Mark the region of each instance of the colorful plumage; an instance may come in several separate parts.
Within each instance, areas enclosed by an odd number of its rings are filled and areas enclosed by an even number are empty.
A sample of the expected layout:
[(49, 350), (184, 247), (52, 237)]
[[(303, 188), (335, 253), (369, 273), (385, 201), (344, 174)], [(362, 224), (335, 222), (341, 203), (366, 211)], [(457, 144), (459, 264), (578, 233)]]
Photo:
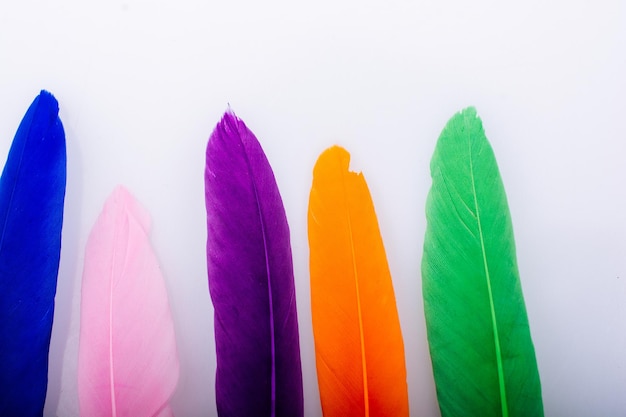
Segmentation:
[(151, 416), (168, 417), (173, 415), (169, 405), (169, 400), (177, 385), (179, 368), (174, 329), (167, 293), (162, 273), (148, 237), (150, 226), (150, 216), (124, 187), (117, 187), (108, 199), (89, 236), (85, 250), (85, 261), (82, 282), (78, 377), (80, 412), (84, 417), (134, 417)]
[(348, 171), (350, 156), (345, 149), (335, 146), (323, 152), (315, 165), (308, 212), (308, 231), (310, 250), (311, 302), (318, 382), (324, 417), (376, 417), (381, 416), (398, 417), (409, 416), (404, 349), (392, 282), (372, 200), (363, 175)]
[(58, 115), (58, 102), (49, 92), (41, 91), (26, 113), (15, 135), (0, 181), (0, 416), (42, 416), (46, 394), (48, 373), (48, 354), (54, 310), (54, 304), (60, 255), (66, 176), (66, 154), (64, 130)]
[(513, 230), (504, 188), (492, 149), (485, 136), (481, 121), (472, 107), (455, 114), (440, 135), (431, 163), (432, 185), (426, 206), (427, 226), (422, 264), (422, 277), (424, 304), (430, 350), (440, 409), (443, 417), (543, 416), (540, 381), (517, 266)]
[(272, 170), (259, 143), (251, 131), (232, 112), (226, 112), (209, 139), (206, 152), (205, 188), (208, 233), (207, 246), (208, 281), (214, 308), (215, 337), (217, 362), (216, 379), (216, 397), (218, 414), (222, 417), (238, 416), (243, 417), (295, 417), (303, 415), (303, 395), (294, 281), (289, 231), (284, 208)]

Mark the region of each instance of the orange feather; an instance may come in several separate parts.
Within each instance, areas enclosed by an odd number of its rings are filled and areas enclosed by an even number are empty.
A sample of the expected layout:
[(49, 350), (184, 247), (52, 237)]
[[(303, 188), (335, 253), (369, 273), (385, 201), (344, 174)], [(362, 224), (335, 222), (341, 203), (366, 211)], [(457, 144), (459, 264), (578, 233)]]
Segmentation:
[(324, 151), (315, 165), (308, 212), (308, 230), (310, 253), (311, 305), (318, 380), (323, 413), (327, 417), (338, 416), (399, 417), (409, 416), (404, 349), (391, 278), (372, 200), (363, 175), (348, 171), (350, 156), (345, 149), (335, 146)]

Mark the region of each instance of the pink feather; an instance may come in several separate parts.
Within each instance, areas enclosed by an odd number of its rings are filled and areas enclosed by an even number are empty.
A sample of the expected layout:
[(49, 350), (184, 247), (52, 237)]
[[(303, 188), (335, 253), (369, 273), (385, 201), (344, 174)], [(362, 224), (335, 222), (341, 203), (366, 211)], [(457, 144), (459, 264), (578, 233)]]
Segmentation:
[(150, 226), (149, 215), (125, 188), (117, 187), (108, 199), (88, 238), (85, 254), (82, 288), (78, 375), (80, 414), (86, 417), (112, 416), (116, 417), (173, 416), (168, 403), (178, 381), (179, 367), (173, 323), (166, 290), (162, 274), (148, 237)]

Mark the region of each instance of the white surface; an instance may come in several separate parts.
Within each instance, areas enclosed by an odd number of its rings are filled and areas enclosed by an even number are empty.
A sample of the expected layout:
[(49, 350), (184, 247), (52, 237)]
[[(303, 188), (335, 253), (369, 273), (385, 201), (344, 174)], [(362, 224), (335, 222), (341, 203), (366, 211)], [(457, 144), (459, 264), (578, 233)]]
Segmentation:
[(205, 142), (228, 103), (258, 136), (274, 169), (285, 204), (292, 235), (305, 391), (305, 416), (321, 416), (316, 377), (309, 302), (306, 212), (313, 164), (322, 150), (336, 142), (352, 152), (353, 166), (364, 171), (374, 199), (394, 281), (405, 344), (411, 416), (438, 416), (426, 339), (421, 296), (420, 265), (425, 222), (424, 205), (430, 183), (429, 160), (441, 129), (454, 112), (468, 105), (476, 105), (499, 162), (513, 217), (522, 281), (542, 382), (546, 416), (626, 416), (626, 144), (624, 120), (626, 89), (626, 10), (620, 1), (525, 1), (520, 3), (492, 1), (318, 1), (307, 4), (243, 1), (4, 1), (0, 7), (0, 159), (4, 158), (22, 115), (41, 87), (51, 90), (59, 100), (68, 143), (68, 179), (62, 255), (52, 345), (46, 416), (77, 416), (75, 377), (78, 326), (76, 313), (85, 239), (108, 194), (118, 182), (126, 185), (153, 215), (153, 243), (165, 273), (177, 331), (182, 373), (172, 404), (177, 417), (215, 416), (212, 310), (206, 279), (203, 177)]

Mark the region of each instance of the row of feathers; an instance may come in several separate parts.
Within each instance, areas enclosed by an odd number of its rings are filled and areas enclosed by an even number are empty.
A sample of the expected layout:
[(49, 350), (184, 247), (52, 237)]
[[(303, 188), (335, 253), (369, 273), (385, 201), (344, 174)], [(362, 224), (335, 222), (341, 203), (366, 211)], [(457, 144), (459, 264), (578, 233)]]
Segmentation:
[[(432, 185), (426, 206), (427, 226), (422, 265), (424, 307), (435, 382), (442, 416), (543, 416), (541, 388), (517, 267), (512, 227), (503, 186), (493, 154), (475, 110), (470, 107), (454, 115), (441, 133), (431, 164)], [(208, 285), (213, 304), (217, 368), (215, 384), (218, 415), (222, 417), (303, 417), (303, 396), (297, 313), (289, 229), (281, 197), (271, 168), (257, 138), (230, 110), (215, 127), (206, 149), (205, 181)], [(389, 268), (373, 204), (364, 176), (349, 170), (350, 153), (336, 145), (322, 153), (314, 166), (308, 213), (311, 303), (319, 393), (324, 416), (409, 416), (404, 347)], [(81, 416), (174, 416), (168, 402), (177, 385), (179, 365), (172, 318), (162, 274), (149, 240), (150, 216), (128, 191), (120, 186), (111, 194), (90, 233), (85, 250), (81, 295), (78, 383)], [(0, 182), (0, 416), (42, 416), (47, 386), (48, 356), (60, 252), (66, 176), (65, 138), (55, 97), (43, 90), (27, 111), (17, 131)]]

